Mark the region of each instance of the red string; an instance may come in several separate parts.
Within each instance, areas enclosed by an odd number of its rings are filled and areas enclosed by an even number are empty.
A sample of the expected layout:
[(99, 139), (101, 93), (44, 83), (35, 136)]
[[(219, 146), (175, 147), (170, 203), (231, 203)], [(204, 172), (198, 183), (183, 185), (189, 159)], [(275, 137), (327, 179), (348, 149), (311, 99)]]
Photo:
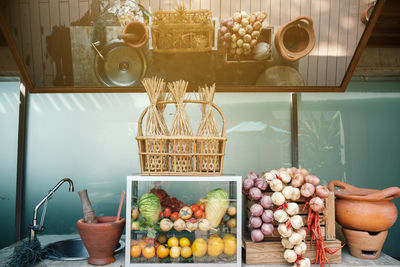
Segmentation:
[(302, 255), (297, 255), (297, 258), (295, 262), (297, 265), (300, 265), (299, 261), (303, 259), (304, 259)]
[(282, 209), (282, 210), (286, 210), (288, 207), (288, 206), (287, 202), (284, 202), (283, 204), (278, 207), (275, 211)]
[(277, 174), (275, 174), (276, 178), (282, 182), (283, 182), (282, 178)]

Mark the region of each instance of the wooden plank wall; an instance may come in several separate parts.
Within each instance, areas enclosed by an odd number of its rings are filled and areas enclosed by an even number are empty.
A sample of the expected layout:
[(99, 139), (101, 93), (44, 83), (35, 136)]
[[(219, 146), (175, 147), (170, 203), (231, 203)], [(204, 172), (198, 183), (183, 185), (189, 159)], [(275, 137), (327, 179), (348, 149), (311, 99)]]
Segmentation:
[[(268, 16), (265, 23), (269, 25), (277, 26), (285, 24), (300, 15), (307, 15), (312, 17), (317, 41), (314, 48), (308, 57), (301, 59), (299, 63), (299, 70), (305, 81), (306, 85), (331, 86), (340, 85), (353, 54), (364, 30), (364, 26), (358, 17), (362, 11), (372, 0), (139, 0), (139, 2), (153, 11), (161, 9), (172, 9), (178, 4), (182, 4), (189, 9), (210, 9), (215, 17), (225, 18), (230, 16), (233, 12), (241, 10), (252, 12), (261, 10), (267, 12)], [(46, 44), (46, 37), (50, 35), (54, 26), (64, 26), (69, 27), (71, 23), (81, 18), (89, 9), (93, 0), (13, 0), (11, 8), (11, 22), (13, 26), (13, 32), (17, 34), (17, 41), (28, 70), (32, 74), (35, 84), (41, 86), (51, 86), (56, 72), (56, 64), (48, 54)]]

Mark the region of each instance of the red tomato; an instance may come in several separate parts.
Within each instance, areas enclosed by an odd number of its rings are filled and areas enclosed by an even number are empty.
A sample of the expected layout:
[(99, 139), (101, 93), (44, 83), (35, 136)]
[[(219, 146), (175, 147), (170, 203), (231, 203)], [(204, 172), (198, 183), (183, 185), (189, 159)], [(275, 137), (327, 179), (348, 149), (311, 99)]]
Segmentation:
[(170, 218), (174, 221), (176, 221), (179, 217), (179, 213), (178, 212), (174, 212), (172, 213)]
[(201, 218), (206, 218), (206, 213), (204, 211)]
[(201, 204), (200, 207), (201, 210), (204, 211), (205, 211), (205, 204)]
[(157, 241), (156, 243), (155, 241), (156, 245), (155, 248), (157, 249), (160, 245), (161, 244)]
[(204, 212), (203, 211), (199, 209), (200, 210), (198, 210), (194, 213), (195, 217), (200, 218), (203, 216)]
[(197, 210), (199, 210), (199, 206), (196, 204), (192, 204), (191, 208), (194, 214)]
[(163, 214), (164, 217), (169, 218), (171, 215), (171, 209), (169, 208), (165, 208)]

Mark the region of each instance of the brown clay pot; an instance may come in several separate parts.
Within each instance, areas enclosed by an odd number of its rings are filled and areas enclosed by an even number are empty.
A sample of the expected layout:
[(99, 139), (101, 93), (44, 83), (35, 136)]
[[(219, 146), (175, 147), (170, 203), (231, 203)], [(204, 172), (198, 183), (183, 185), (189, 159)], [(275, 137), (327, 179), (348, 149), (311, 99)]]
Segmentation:
[(351, 255), (359, 258), (366, 259), (375, 259), (379, 258), (382, 248), (388, 233), (388, 230), (376, 233), (372, 233), (363, 231), (352, 230), (343, 228), (343, 232), (348, 243)]
[(115, 221), (117, 216), (104, 216), (100, 217), (96, 217), (99, 223), (86, 223), (84, 219), (80, 219), (77, 223), (77, 227), (82, 240), (89, 254), (88, 263), (94, 265), (105, 265), (114, 262), (113, 252), (117, 246), (124, 228), (126, 220), (122, 217), (119, 221)]
[(133, 48), (140, 48), (144, 46), (147, 42), (149, 38), (149, 34), (148, 29), (145, 24), (142, 23), (138, 21), (133, 21), (129, 23), (124, 27), (122, 35), (119, 36), (119, 38), (123, 39), (125, 43)]
[(285, 60), (291, 61), (295, 61), (309, 54), (315, 45), (316, 39), (313, 27), (313, 23), (312, 19), (308, 16), (300, 16), (292, 21), (287, 23), (280, 27), (275, 36), (275, 45), (277, 49)]
[[(393, 202), (390, 201), (400, 196), (400, 187), (392, 187), (382, 190), (366, 189), (358, 188), (338, 180), (332, 180), (328, 186), (329, 190), (334, 191), (336, 198), (335, 203), (336, 219), (339, 224), (348, 229), (371, 232), (378, 232), (387, 230), (395, 223), (398, 214), (397, 209)], [(335, 189), (335, 187), (339, 187), (341, 189)]]

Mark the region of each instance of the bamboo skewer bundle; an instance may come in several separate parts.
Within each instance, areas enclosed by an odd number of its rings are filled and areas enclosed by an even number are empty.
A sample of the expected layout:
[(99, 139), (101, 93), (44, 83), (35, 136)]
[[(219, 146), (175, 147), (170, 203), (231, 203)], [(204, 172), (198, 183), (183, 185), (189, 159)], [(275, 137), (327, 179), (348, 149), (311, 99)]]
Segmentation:
[[(169, 83), (168, 84), (169, 91), (176, 102), (176, 112), (173, 120), (171, 125), (170, 136), (193, 136), (193, 133), (190, 124), (189, 118), (184, 108), (183, 100), (184, 100), (188, 82), (182, 80)], [(181, 139), (174, 139), (173, 143), (170, 143), (170, 150), (173, 154), (171, 161), (171, 167), (174, 172), (189, 172), (193, 170), (192, 157), (193, 148), (191, 140)], [(186, 154), (189, 156), (178, 155), (180, 154)]]
[[(142, 83), (148, 95), (150, 102), (150, 104), (147, 116), (145, 132), (146, 136), (164, 136), (168, 135), (168, 129), (164, 119), (157, 103), (162, 93), (165, 92), (165, 83), (162, 78), (153, 77), (143, 79)], [(147, 140), (146, 144), (147, 152), (156, 153), (155, 155), (148, 155), (146, 158), (146, 162), (145, 164), (148, 170), (153, 171), (164, 171), (168, 170), (168, 156), (162, 156), (156, 154), (158, 153), (168, 153), (168, 144), (166, 139), (160, 139), (154, 140)]]
[[(212, 106), (213, 100), (215, 93), (215, 84), (209, 87), (206, 85), (203, 87), (199, 87), (199, 92), (200, 100), (207, 102), (201, 105), (202, 119), (197, 132), (197, 136), (206, 137), (218, 137), (219, 135), (218, 127), (212, 110)], [(196, 146), (197, 158), (197, 170), (201, 172), (218, 171), (219, 169), (219, 163), (218, 159), (215, 155), (219, 150), (219, 145), (218, 141), (211, 139), (204, 139), (200, 141), (196, 142)], [(210, 156), (203, 154), (211, 154)]]

